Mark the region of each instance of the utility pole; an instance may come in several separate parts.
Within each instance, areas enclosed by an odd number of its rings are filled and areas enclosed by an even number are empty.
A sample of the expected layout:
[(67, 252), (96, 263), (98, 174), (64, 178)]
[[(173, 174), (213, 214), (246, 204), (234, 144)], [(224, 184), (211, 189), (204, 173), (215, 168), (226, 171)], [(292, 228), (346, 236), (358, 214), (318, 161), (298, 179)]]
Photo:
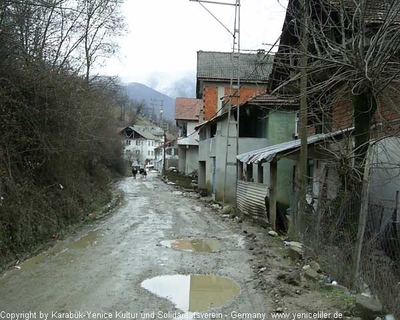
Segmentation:
[(166, 139), (166, 132), (165, 127), (163, 121), (163, 100), (161, 100), (160, 119), (160, 127), (162, 128), (163, 132), (163, 160), (162, 173), (164, 177), (166, 173)]
[(150, 99), (150, 104), (152, 109), (151, 120), (154, 124), (155, 120), (155, 105), (156, 99)]
[(166, 135), (166, 131), (164, 130), (163, 138), (164, 142), (163, 149), (163, 176), (167, 175), (166, 174), (166, 144), (167, 140)]
[(163, 100), (161, 100), (160, 113), (160, 121), (159, 125), (162, 129), (163, 123)]
[[(231, 59), (232, 63), (232, 70), (230, 82), (228, 109), (228, 120), (226, 133), (226, 137), (224, 167), (223, 201), (223, 205), (225, 205), (226, 198), (226, 194), (228, 169), (228, 165), (235, 166), (236, 168), (235, 191), (237, 188), (238, 169), (237, 160), (233, 162), (228, 161), (229, 152), (230, 124), (236, 124), (236, 134), (234, 138), (236, 138), (236, 147), (235, 154), (239, 155), (239, 125), (240, 89), (240, 5), (241, 7), (240, 0), (235, 0), (235, 3), (231, 3), (205, 0), (191, 0), (189, 1), (197, 2), (216, 20), (233, 36), (233, 43)], [(206, 3), (230, 6), (235, 6), (234, 31), (232, 32), (209, 10), (201, 3)], [(231, 121), (231, 111), (233, 103), (232, 100), (235, 96), (237, 99), (237, 121)], [(236, 78), (236, 84), (234, 84), (235, 73), (234, 73), (235, 69), (237, 73)], [(233, 96), (233, 89), (236, 89), (236, 94)]]
[(297, 171), (298, 171), (297, 177), (298, 187), (296, 200), (297, 208), (292, 217), (292, 226), (291, 234), (294, 230), (295, 234), (299, 232), (301, 216), (305, 214), (306, 204), (307, 182), (307, 150), (308, 146), (307, 139), (307, 112), (308, 107), (307, 104), (307, 84), (308, 80), (307, 71), (308, 37), (307, 31), (308, 27), (308, 19), (307, 0), (301, 0), (300, 3), (301, 20), (300, 47), (301, 52), (300, 65), (300, 101), (299, 124), (299, 134), (301, 142), (300, 153), (300, 158), (299, 158)]
[[(228, 165), (236, 166), (235, 190), (237, 190), (237, 185), (238, 169), (237, 160), (232, 163), (229, 162), (229, 149), (230, 127), (231, 124), (236, 124), (236, 136), (235, 134), (236, 142), (236, 146), (235, 155), (239, 155), (239, 133), (240, 93), (239, 95), (240, 89), (240, 0), (236, 0), (235, 7), (235, 16), (233, 38), (233, 47), (231, 57), (232, 67), (232, 71), (230, 85), (230, 89), (228, 111), (228, 118), (226, 134), (226, 144), (225, 161), (224, 168), (225, 176), (224, 174), (223, 204), (225, 207), (226, 199), (227, 180), (228, 172)], [(237, 98), (237, 117), (236, 122), (231, 121), (232, 112), (231, 111), (233, 104), (233, 98)], [(236, 76), (236, 84), (234, 84), (235, 73), (234, 73), (235, 69), (237, 73)], [(233, 94), (234, 88), (236, 93), (237, 94)]]

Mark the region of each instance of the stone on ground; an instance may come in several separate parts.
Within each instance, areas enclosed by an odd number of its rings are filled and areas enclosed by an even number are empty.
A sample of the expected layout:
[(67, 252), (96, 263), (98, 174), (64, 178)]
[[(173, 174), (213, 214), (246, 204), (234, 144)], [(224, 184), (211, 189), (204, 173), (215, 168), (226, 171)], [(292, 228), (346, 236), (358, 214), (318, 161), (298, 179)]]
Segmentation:
[(310, 265), (311, 268), (317, 272), (320, 272), (321, 270), (320, 265), (315, 261), (311, 261), (309, 265)]
[(383, 315), (383, 308), (380, 302), (373, 298), (359, 294), (357, 296), (356, 294), (355, 311), (356, 315), (360, 316), (363, 320), (374, 320), (375, 318)]
[(291, 260), (296, 261), (302, 258), (304, 253), (303, 249), (299, 247), (295, 246), (289, 246), (288, 250), (289, 258), (290, 256)]
[(307, 278), (313, 280), (317, 280), (319, 279), (319, 275), (314, 269), (310, 268), (310, 269), (305, 270), (304, 275)]

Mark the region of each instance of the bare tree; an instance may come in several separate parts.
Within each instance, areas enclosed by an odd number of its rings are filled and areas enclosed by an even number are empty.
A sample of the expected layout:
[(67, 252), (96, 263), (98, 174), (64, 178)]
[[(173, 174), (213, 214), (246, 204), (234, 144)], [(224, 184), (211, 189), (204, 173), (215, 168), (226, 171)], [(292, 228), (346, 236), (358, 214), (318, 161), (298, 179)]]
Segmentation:
[(84, 16), (82, 24), (84, 42), (83, 47), (85, 74), (85, 80), (89, 82), (91, 69), (94, 63), (100, 58), (104, 58), (109, 57), (115, 53), (117, 46), (114, 40), (116, 36), (120, 35), (124, 27), (123, 21), (121, 17), (120, 8), (122, 1), (120, 0), (80, 0), (79, 5), (84, 9)]
[[(369, 169), (371, 158), (368, 152), (379, 143), (379, 138), (398, 136), (400, 113), (399, 105), (400, 69), (400, 1), (350, 0), (312, 0), (306, 1), (290, 0), (281, 39), (281, 44), (275, 58), (272, 82), (273, 92), (290, 96), (299, 100), (306, 95), (308, 103), (308, 118), (324, 132), (331, 132), (333, 128), (343, 128), (354, 127), (352, 137), (333, 148), (330, 143), (324, 151), (331, 156), (332, 161), (324, 161), (325, 165), (339, 173), (341, 179), (333, 178), (339, 190), (332, 198), (328, 198), (327, 170), (322, 170), (319, 179), (318, 212), (314, 212), (314, 206), (308, 206), (307, 212), (300, 212), (302, 225), (297, 234), (324, 259), (329, 272), (335, 273), (342, 283), (355, 287), (359, 286), (361, 270), (363, 279), (392, 311), (399, 314), (400, 310), (391, 297), (397, 295), (395, 287), (400, 250), (398, 238), (391, 236), (391, 248), (385, 247), (386, 238), (382, 236), (383, 230), (390, 233), (393, 228), (389, 228), (393, 209), (369, 202), (370, 195), (369, 184), (370, 176)], [(387, 253), (387, 259), (378, 261), (373, 255), (376, 248)], [(299, 81), (305, 70), (309, 80), (299, 89)], [(300, 41), (302, 31), (306, 33), (308, 46), (301, 46)], [(386, 219), (387, 225), (382, 225), (383, 210), (391, 211)], [(381, 163), (380, 166), (394, 168), (392, 163)], [(307, 58), (307, 64), (299, 64), (302, 58)], [(342, 119), (338, 118), (338, 111), (343, 112)]]
[(300, 10), (298, 0), (292, 0), (289, 4), (283, 35), (290, 38), (292, 43), (287, 47), (281, 46), (277, 55), (276, 66), (288, 69), (274, 75), (280, 83), (274, 92), (279, 92), (291, 85), (298, 87), (298, 81), (301, 71), (299, 62), (303, 53), (299, 44), (300, 33), (302, 29), (306, 28), (309, 45), (306, 54), (308, 58), (307, 72), (309, 81), (307, 88), (307, 94), (311, 109), (325, 115), (332, 111), (332, 104), (342, 102), (347, 99), (351, 102), (350, 106), (353, 117), (355, 145), (353, 150), (356, 181), (361, 181), (364, 171), (365, 157), (370, 139), (370, 128), (378, 106), (384, 104), (389, 107), (398, 109), (392, 95), (398, 92), (398, 83), (400, 79), (400, 62), (399, 58), (400, 38), (400, 21), (399, 17), (400, 1), (381, 1), (378, 6), (374, 0), (315, 0), (307, 1), (307, 7), (303, 10), (308, 13), (305, 19), (299, 16)]

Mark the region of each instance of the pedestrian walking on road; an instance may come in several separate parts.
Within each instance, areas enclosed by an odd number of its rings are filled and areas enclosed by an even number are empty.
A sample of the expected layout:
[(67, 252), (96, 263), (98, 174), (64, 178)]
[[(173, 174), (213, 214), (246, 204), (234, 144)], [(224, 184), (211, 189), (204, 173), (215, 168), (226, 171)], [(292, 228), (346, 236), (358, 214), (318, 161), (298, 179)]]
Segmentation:
[(137, 168), (135, 167), (133, 167), (132, 170), (132, 174), (134, 179), (136, 179), (137, 172)]

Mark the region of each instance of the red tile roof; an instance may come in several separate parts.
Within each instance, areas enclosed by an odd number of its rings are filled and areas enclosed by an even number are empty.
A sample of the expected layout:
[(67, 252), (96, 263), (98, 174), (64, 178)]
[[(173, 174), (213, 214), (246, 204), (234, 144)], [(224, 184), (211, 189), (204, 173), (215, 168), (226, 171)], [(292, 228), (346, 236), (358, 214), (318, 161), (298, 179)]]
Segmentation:
[(200, 112), (203, 107), (203, 102), (201, 99), (187, 98), (176, 98), (175, 107), (175, 120), (199, 120), (199, 118)]

